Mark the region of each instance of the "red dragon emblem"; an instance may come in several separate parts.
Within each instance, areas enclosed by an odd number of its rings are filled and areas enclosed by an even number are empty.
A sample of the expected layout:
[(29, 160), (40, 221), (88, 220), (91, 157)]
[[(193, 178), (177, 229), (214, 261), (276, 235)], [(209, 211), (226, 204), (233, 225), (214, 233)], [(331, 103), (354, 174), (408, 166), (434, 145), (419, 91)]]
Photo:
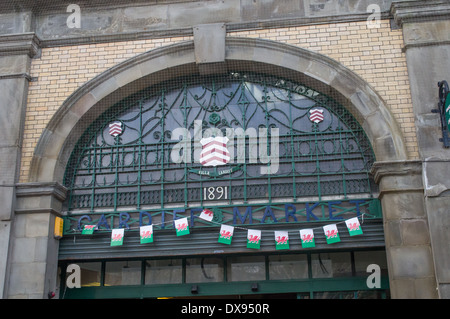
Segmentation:
[(352, 223), (354, 224), (349, 223), (348, 226), (350, 231), (354, 231), (359, 230), (359, 226), (358, 223)]
[(232, 233), (229, 231), (223, 230), (225, 231), (222, 231), (220, 235), (222, 237), (220, 238), (230, 239), (232, 237)]
[(260, 241), (260, 237), (256, 235), (249, 235), (248, 237), (248, 241), (251, 243), (258, 243)]
[(303, 235), (302, 240), (304, 240), (302, 241), (306, 243), (309, 242), (313, 242), (314, 237), (313, 236), (312, 234), (307, 234), (309, 235)]
[(113, 241), (119, 241), (121, 240), (123, 236), (120, 234), (114, 234), (112, 238)]
[(183, 224), (179, 224), (175, 227), (177, 227), (177, 231), (183, 231), (187, 230), (188, 226), (186, 223), (181, 223)]
[(277, 244), (287, 244), (288, 240), (289, 239), (285, 236), (280, 236), (276, 237), (276, 240)]
[(326, 232), (326, 236), (329, 238), (336, 238), (338, 235), (338, 231), (336, 230), (327, 230)]
[(152, 234), (152, 232), (150, 231), (143, 231), (141, 235), (143, 239), (144, 238), (150, 238)]

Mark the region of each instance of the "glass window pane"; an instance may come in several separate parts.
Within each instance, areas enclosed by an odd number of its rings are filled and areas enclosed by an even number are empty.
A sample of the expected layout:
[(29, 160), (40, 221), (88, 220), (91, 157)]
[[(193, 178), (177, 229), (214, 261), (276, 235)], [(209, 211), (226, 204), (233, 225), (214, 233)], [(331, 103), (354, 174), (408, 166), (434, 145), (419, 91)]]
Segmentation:
[(99, 286), (100, 284), (101, 272), (101, 262), (88, 262), (86, 263), (77, 263), (78, 266), (80, 266), (81, 285), (82, 287), (95, 286)]
[(367, 267), (372, 264), (375, 264), (379, 266), (381, 270), (381, 274), (387, 276), (387, 268), (386, 251), (364, 251), (362, 252), (354, 252), (355, 265), (356, 275), (359, 276), (368, 276)]
[(270, 280), (297, 279), (308, 279), (308, 266), (307, 255), (298, 255), (283, 255), (269, 256), (269, 276)]
[(265, 260), (264, 256), (258, 256), (254, 257), (233, 257), (228, 259), (227, 268), (227, 277), (228, 281), (246, 281), (265, 280), (266, 275), (265, 266)]
[(348, 276), (352, 276), (351, 259), (351, 254), (347, 252), (345, 253), (328, 253), (312, 254), (311, 258), (312, 278), (331, 278)]
[(223, 281), (223, 274), (224, 276), (223, 267), (223, 260), (219, 258), (190, 258), (186, 260), (186, 283), (203, 282), (219, 282)]
[(141, 261), (116, 261), (112, 262), (106, 262), (105, 269), (105, 281), (104, 285), (107, 286), (130, 285), (139, 285), (141, 282)]
[(182, 259), (165, 259), (163, 260), (147, 260), (146, 263), (145, 284), (174, 284), (182, 282)]

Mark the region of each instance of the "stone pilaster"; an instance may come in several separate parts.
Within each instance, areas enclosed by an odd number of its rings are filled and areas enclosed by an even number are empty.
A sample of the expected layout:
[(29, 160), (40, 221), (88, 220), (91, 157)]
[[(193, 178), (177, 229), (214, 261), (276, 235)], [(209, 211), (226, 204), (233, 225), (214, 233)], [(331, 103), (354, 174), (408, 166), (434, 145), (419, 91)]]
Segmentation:
[(18, 180), (24, 120), (28, 88), (28, 83), (31, 79), (29, 72), (32, 57), (39, 53), (39, 41), (33, 33), (24, 33), (11, 35), (0, 35), (0, 126), (2, 130), (0, 142), (0, 264), (0, 287), (6, 287), (0, 290), (0, 298), (4, 298), (8, 285), (7, 281), (9, 269), (9, 260), (11, 253), (15, 203), (15, 185)]
[(422, 162), (424, 195), (424, 206), (429, 226), (431, 243), (440, 298), (446, 299), (450, 298), (450, 252), (448, 248), (450, 221), (449, 209), (450, 205), (450, 180), (448, 172), (450, 165), (450, 149), (444, 147), (440, 140), (442, 136), (440, 119), (438, 114), (431, 111), (437, 108), (439, 98), (438, 91), (438, 82), (445, 80), (450, 83), (450, 27), (450, 2), (445, 0), (421, 0), (393, 3), (391, 11), (398, 25), (402, 26), (404, 37), (404, 44), (411, 87), (411, 92), (415, 117), (415, 124), (417, 133), (420, 158)]
[(380, 188), (380, 199), (382, 204), (386, 246), (390, 283), (391, 294), (392, 298), (415, 298), (420, 299), (427, 298), (437, 298), (435, 268), (431, 246), (429, 229), (423, 196), (422, 165), (421, 161), (400, 161), (396, 162), (376, 162), (372, 169), (374, 177)]
[(57, 183), (34, 183), (18, 184), (16, 190), (17, 203), (16, 201), (14, 225), (12, 235), (11, 253), (9, 262), (10, 266), (9, 279), (10, 283), (6, 298), (32, 298), (43, 299), (47, 298), (49, 292), (58, 290), (56, 279), (58, 260), (58, 240), (53, 237), (55, 217), (60, 214), (63, 202), (66, 196), (66, 188)]

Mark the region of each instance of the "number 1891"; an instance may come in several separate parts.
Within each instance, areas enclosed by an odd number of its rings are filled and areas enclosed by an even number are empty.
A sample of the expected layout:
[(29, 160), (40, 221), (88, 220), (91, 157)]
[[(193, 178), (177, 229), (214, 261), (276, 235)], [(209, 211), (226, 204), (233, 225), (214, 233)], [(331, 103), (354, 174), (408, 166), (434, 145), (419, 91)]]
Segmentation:
[(203, 190), (203, 199), (206, 200), (213, 200), (228, 199), (228, 192), (227, 187), (217, 186), (219, 187), (204, 187)]

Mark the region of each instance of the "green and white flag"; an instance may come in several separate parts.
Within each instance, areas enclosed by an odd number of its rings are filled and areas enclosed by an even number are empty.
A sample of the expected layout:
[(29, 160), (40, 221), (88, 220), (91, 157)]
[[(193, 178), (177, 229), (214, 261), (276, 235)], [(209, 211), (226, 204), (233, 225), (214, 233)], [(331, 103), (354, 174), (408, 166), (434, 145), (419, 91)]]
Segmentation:
[(301, 230), (300, 231), (300, 236), (303, 249), (304, 248), (310, 248), (315, 247), (315, 242), (313, 229), (303, 229)]
[(340, 242), (340, 238), (338, 232), (338, 230), (336, 224), (331, 224), (333, 225), (327, 225), (323, 227), (324, 232), (326, 237), (327, 244), (331, 244), (333, 243)]
[(140, 242), (141, 244), (152, 243), (153, 241), (153, 225), (148, 225), (144, 226), (141, 226), (140, 229)]
[(289, 239), (288, 232), (286, 231), (275, 231), (276, 250), (289, 249)]
[(249, 229), (248, 231), (247, 240), (247, 248), (260, 249), (261, 235), (261, 231), (259, 230), (253, 230)]
[(123, 228), (119, 229), (114, 229), (112, 230), (111, 239), (111, 246), (119, 246), (123, 244), (124, 230)]
[(84, 225), (83, 230), (82, 228), (82, 233), (83, 235), (88, 234), (93, 234), (94, 230), (96, 226), (94, 225)]
[(190, 234), (189, 229), (188, 223), (188, 219), (186, 218), (183, 218), (175, 220), (175, 225), (177, 236), (181, 236)]
[(228, 245), (231, 244), (232, 238), (234, 232), (234, 228), (233, 226), (225, 225), (221, 225), (220, 234), (218, 241), (219, 243), (228, 244)]
[(360, 235), (363, 234), (359, 220), (357, 217), (356, 217), (345, 221), (349, 232), (350, 236)]

